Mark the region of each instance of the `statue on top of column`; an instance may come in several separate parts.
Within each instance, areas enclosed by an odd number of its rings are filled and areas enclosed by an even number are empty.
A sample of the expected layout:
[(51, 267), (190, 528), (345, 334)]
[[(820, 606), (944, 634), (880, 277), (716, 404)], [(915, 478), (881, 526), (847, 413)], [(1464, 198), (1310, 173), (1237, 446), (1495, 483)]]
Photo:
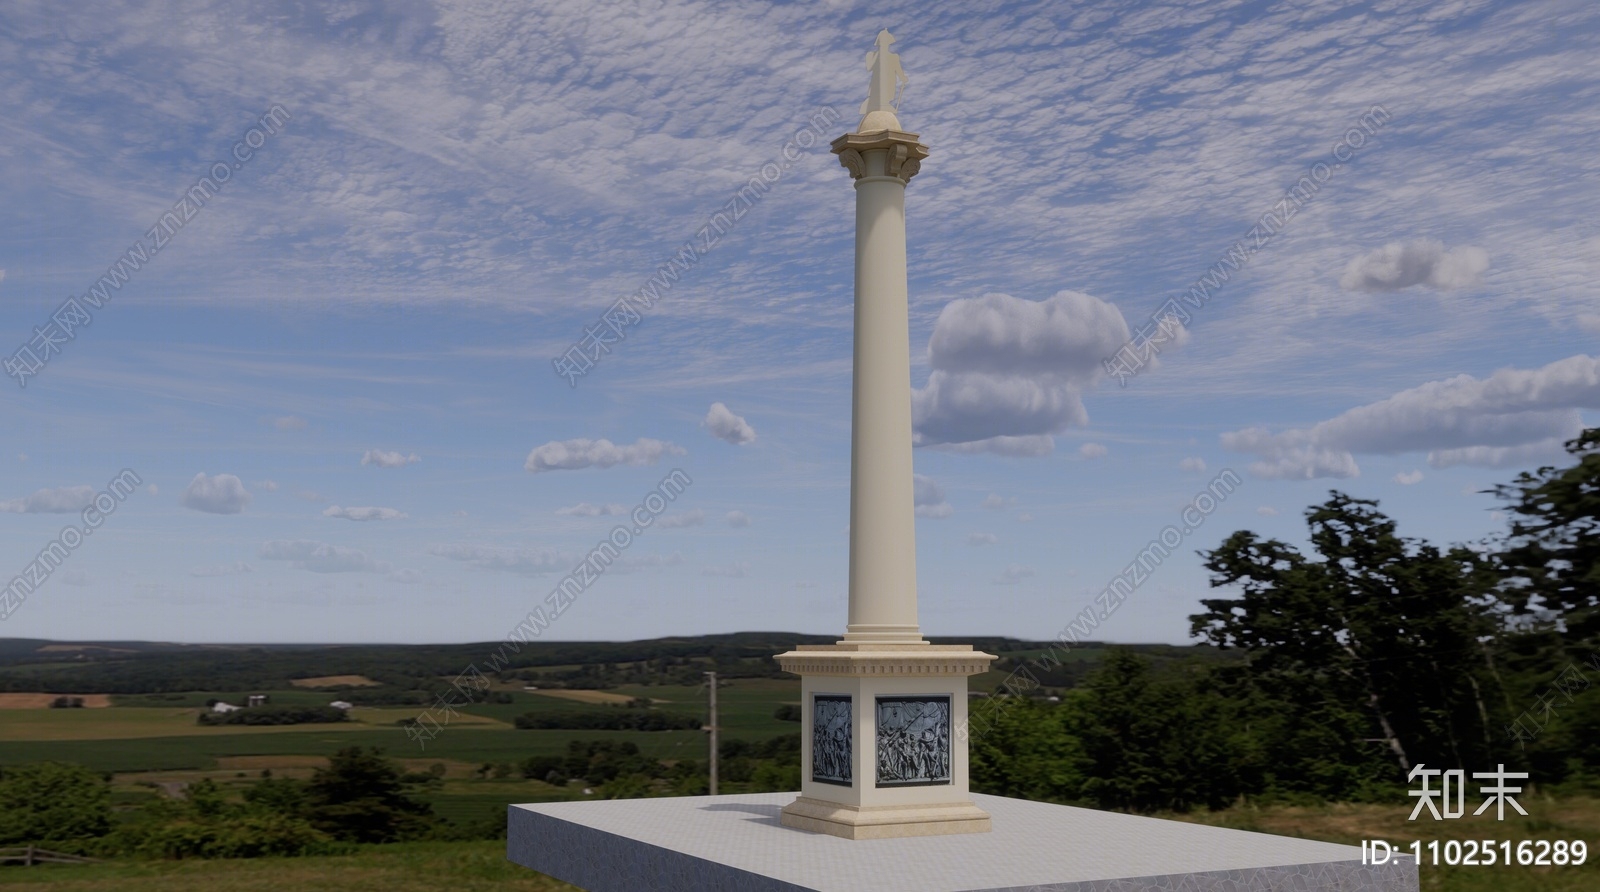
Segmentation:
[[(861, 106), (862, 123), (858, 128), (859, 133), (883, 129), (900, 129), (896, 115), (899, 98), (908, 79), (900, 63), (899, 56), (889, 50), (889, 45), (896, 40), (885, 28), (876, 37), (876, 48), (865, 55), (865, 67), (872, 73), (868, 96)], [(874, 116), (878, 112), (886, 113), (887, 120), (881, 115)]]

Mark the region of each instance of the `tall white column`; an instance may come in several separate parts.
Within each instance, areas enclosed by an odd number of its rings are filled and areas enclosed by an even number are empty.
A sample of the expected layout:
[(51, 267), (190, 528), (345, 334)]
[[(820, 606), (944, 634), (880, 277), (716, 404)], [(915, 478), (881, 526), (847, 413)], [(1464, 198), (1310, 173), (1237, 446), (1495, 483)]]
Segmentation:
[(855, 179), (856, 213), (855, 289), (849, 605), (845, 642), (922, 643), (917, 612), (905, 209), (905, 185), (927, 152), (914, 134), (888, 129), (869, 134), (848, 133), (832, 145)]

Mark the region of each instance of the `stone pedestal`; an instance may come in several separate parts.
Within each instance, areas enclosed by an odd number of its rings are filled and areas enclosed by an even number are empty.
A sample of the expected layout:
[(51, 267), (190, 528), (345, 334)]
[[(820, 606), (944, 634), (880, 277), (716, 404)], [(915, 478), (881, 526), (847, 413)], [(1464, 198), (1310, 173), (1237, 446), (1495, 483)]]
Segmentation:
[(990, 831), (990, 816), (973, 804), (968, 794), (968, 752), (964, 732), (967, 720), (967, 676), (985, 671), (994, 657), (963, 645), (842, 644), (801, 646), (776, 658), (784, 670), (802, 675), (802, 796), (781, 811), (783, 825), (853, 839), (866, 839)]

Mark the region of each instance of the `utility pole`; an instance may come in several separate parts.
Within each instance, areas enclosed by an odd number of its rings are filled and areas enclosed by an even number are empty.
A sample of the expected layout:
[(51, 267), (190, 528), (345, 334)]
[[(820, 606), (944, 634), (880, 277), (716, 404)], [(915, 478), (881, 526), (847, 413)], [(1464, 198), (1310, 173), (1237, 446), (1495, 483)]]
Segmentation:
[(713, 796), (718, 795), (718, 765), (719, 753), (717, 691), (718, 685), (717, 672), (706, 672), (710, 689), (709, 698), (709, 723), (706, 728), (709, 733), (709, 794)]

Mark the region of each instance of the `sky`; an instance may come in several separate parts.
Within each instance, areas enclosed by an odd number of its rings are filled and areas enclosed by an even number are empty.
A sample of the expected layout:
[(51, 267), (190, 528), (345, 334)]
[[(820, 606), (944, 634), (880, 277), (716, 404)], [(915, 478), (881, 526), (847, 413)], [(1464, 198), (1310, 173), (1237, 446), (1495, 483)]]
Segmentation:
[[(1200, 555), (1240, 529), (1305, 547), (1305, 510), (1336, 490), (1377, 502), (1405, 535), (1448, 546), (1504, 532), (1503, 503), (1481, 491), (1564, 456), (1560, 443), (1600, 420), (1600, 7), (1590, 3), (969, 3), (902, 13), (855, 3), (161, 3), (88, 8), (12, 0), (0, 12), (0, 578), (0, 637), (228, 642), (493, 642), (517, 625), (602, 541), (626, 539), (618, 559), (566, 598), (545, 639), (616, 640), (750, 630), (843, 633), (847, 600), (854, 192), (828, 142), (857, 125), (875, 34), (888, 27), (907, 75), (898, 116), (931, 150), (906, 191), (920, 619), (925, 634), (1055, 637), (1145, 552), (1136, 586), (1089, 636), (1105, 641), (1182, 643), (1210, 583)], [(1135, 337), (1139, 368), (1106, 363)], [(635, 319), (615, 308), (653, 287)]]

